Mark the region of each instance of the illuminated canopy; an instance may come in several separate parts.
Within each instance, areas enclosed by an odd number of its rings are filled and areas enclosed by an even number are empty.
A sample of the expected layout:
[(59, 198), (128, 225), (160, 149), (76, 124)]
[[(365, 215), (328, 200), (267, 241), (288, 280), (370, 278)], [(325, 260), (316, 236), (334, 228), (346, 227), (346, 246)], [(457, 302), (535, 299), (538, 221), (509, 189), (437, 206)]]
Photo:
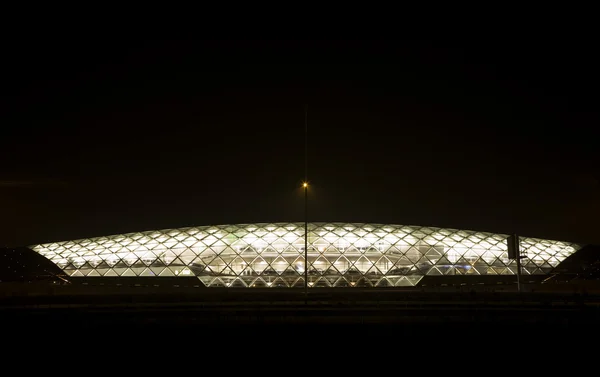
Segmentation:
[[(267, 287), (304, 287), (304, 223), (258, 223), (249, 224), (204, 226), (141, 232), (36, 245), (30, 247), (53, 262), (71, 276), (197, 276), (206, 286)], [(309, 286), (341, 287), (346, 286), (414, 286), (426, 275), (516, 275), (516, 261), (507, 258), (507, 235), (463, 230), (398, 225), (350, 223), (308, 223), (308, 266)], [(580, 245), (558, 241), (521, 237), (520, 244), (523, 256), (522, 274), (547, 274), (564, 259), (579, 249)]]

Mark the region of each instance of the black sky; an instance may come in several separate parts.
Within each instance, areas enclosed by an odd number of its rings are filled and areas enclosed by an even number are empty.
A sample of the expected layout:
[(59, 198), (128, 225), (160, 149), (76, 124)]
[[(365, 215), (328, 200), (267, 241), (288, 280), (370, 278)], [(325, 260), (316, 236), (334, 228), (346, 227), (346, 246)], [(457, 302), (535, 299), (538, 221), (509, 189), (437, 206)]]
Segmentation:
[(407, 224), (462, 228), (592, 243), (600, 243), (598, 212), (600, 208), (598, 141), (598, 65), (593, 38), (571, 33), (486, 37), (448, 39), (265, 41), (115, 38), (96, 35), (40, 36), (11, 40), (4, 45), (0, 166), (0, 244), (17, 245), (162, 228), (229, 223), (303, 221), (301, 182), (304, 175), (304, 104), (308, 104), (309, 146), (310, 220)]

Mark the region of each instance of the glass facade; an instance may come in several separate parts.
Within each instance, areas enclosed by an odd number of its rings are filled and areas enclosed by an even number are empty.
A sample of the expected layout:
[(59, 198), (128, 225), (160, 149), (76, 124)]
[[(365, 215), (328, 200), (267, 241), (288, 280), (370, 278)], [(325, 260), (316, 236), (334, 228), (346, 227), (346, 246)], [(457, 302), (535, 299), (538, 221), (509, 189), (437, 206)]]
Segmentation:
[[(141, 232), (36, 245), (30, 247), (53, 262), (70, 276), (195, 276), (207, 287), (304, 287), (305, 265), (305, 234), (304, 223), (259, 223), (251, 224), (204, 226)], [(342, 223), (308, 223), (308, 286), (315, 287), (415, 286), (425, 275), (516, 275), (516, 261), (507, 258), (507, 235), (463, 230), (397, 225)], [(521, 237), (522, 274), (547, 274), (564, 259), (579, 249), (581, 245), (565, 242)]]

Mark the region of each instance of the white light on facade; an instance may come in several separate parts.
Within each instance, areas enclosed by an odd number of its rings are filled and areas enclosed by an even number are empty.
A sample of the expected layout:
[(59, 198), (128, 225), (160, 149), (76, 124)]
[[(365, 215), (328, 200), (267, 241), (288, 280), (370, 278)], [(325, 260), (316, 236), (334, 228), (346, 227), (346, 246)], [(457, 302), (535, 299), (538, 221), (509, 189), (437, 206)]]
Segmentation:
[[(199, 227), (135, 233), (31, 246), (33, 250), (47, 257), (71, 276), (86, 275), (97, 269), (97, 275), (113, 276), (134, 274), (144, 276), (159, 267), (161, 276), (193, 276), (199, 271), (197, 277), (207, 286), (222, 286), (225, 281), (241, 281), (240, 286), (272, 286), (272, 279), (277, 279), (277, 286), (301, 284), (304, 275), (304, 223), (275, 223)], [(442, 273), (463, 274), (475, 272), (479, 274), (512, 274), (516, 270), (515, 261), (506, 258), (506, 235), (426, 227), (392, 225), (329, 223), (311, 223), (308, 232), (309, 251), (312, 257), (320, 256), (313, 264), (318, 271), (318, 275), (311, 275), (310, 279), (325, 285), (354, 286), (358, 278), (373, 286), (381, 284), (400, 286), (416, 285), (424, 274)], [(544, 274), (580, 248), (578, 244), (522, 237), (521, 241), (522, 253), (530, 257), (524, 267), (529, 275)]]

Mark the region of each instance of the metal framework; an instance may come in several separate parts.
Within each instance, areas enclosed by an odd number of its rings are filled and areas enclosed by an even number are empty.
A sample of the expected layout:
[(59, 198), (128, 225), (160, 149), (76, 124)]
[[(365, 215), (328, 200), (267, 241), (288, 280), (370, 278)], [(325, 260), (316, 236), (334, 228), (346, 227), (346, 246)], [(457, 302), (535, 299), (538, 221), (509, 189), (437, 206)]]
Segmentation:
[[(308, 236), (305, 240), (305, 223), (261, 223), (194, 227), (133, 233), (36, 245), (30, 247), (54, 263), (71, 276), (196, 276), (208, 287), (226, 286), (239, 287), (304, 287), (304, 277), (308, 277), (308, 287), (389, 286), (414, 286), (426, 275), (516, 275), (516, 261), (507, 258), (507, 235), (461, 230), (399, 225), (340, 223), (308, 223)], [(522, 274), (547, 274), (564, 259), (579, 249), (580, 245), (566, 242), (520, 237), (521, 254), (528, 256), (521, 263)], [(305, 242), (307, 242), (308, 270), (305, 271)]]

